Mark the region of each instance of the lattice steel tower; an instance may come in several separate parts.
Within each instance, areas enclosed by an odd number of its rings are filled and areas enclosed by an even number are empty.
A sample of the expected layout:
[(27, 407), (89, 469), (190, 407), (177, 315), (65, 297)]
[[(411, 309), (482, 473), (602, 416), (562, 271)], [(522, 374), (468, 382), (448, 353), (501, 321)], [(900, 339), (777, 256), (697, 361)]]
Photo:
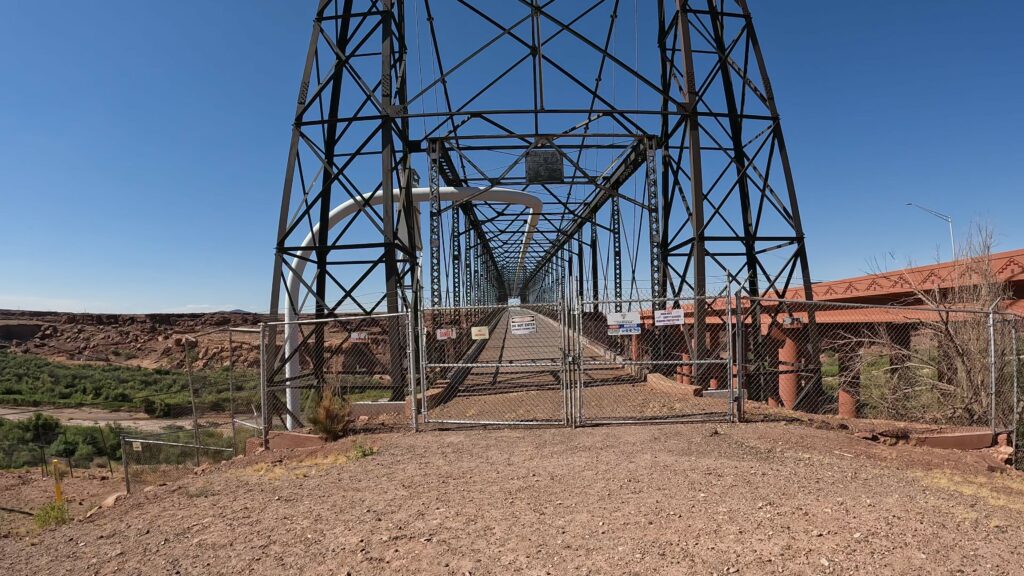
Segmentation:
[[(580, 296), (607, 298), (709, 296), (721, 293), (732, 280), (750, 295), (811, 297), (809, 271), (795, 188), (771, 86), (746, 0), (657, 1), (595, 0), (319, 0), (295, 113), (281, 206), (270, 311), (272, 315), (329, 317), (338, 313), (417, 310), (422, 296), (429, 304), (470, 305), (519, 298), (528, 302)], [(699, 357), (705, 324), (718, 310), (700, 304), (694, 311), (695, 355)], [(502, 191), (526, 191), (535, 203), (501, 196)], [(395, 371), (395, 398), (402, 396), (403, 377)]]

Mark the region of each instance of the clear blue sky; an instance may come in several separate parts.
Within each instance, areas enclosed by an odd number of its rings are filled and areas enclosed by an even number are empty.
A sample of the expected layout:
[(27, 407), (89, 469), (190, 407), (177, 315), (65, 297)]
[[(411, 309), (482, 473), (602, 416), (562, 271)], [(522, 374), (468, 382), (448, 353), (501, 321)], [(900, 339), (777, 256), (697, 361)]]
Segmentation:
[[(0, 23), (0, 308), (145, 312), (238, 308), (266, 310), (272, 271), (272, 249), (292, 113), (309, 32), (314, 0), (39, 2), (35, 0), (7, 0)], [(903, 205), (911, 200), (953, 215), (961, 234), (972, 219), (994, 227), (999, 249), (1024, 248), (1024, 229), (1019, 226), (1024, 188), (1018, 173), (1024, 162), (1020, 135), (1024, 120), (1024, 42), (1019, 34), (1024, 4), (1009, 0), (980, 3), (944, 0), (834, 2), (817, 0), (750, 0), (780, 109), (791, 155), (815, 280), (865, 273), (875, 261), (927, 263), (950, 254), (943, 222)]]

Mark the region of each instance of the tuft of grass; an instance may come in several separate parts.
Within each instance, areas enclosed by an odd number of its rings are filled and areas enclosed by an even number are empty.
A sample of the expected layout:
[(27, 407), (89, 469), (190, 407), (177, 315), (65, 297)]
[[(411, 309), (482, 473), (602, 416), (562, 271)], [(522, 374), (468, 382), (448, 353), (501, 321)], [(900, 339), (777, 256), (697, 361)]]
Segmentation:
[(308, 420), (313, 428), (325, 441), (333, 442), (347, 435), (349, 426), (350, 404), (345, 398), (336, 396), (330, 387), (325, 387), (319, 401), (308, 416)]
[(66, 503), (62, 502), (49, 502), (34, 513), (34, 521), (36, 526), (41, 529), (45, 529), (54, 526), (64, 525), (70, 521), (70, 515)]
[(377, 450), (370, 446), (365, 446), (361, 444), (357, 443), (353, 448), (350, 454), (350, 459), (355, 460), (365, 458), (376, 454)]
[(201, 485), (192, 489), (188, 489), (185, 491), (185, 495), (192, 498), (204, 498), (213, 495), (213, 490), (209, 486), (205, 485)]

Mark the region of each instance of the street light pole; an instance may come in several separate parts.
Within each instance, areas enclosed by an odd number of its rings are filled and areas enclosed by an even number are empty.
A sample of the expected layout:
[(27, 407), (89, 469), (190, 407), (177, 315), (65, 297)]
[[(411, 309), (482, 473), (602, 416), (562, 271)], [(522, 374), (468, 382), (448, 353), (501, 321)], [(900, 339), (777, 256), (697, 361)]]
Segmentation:
[(946, 222), (948, 226), (950, 238), (952, 259), (954, 261), (957, 259), (954, 235), (953, 230), (953, 221), (951, 216), (939, 212), (911, 202), (906, 202), (907, 206), (915, 207), (928, 213)]

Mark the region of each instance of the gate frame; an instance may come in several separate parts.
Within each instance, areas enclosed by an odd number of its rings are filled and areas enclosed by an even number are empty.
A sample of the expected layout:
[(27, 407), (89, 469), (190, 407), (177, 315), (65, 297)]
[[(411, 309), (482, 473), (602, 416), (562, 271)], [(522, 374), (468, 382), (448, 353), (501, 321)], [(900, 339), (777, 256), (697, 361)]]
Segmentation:
[[(742, 375), (737, 370), (734, 339), (737, 335), (732, 297), (727, 292), (722, 298), (726, 304), (725, 330), (726, 359), (716, 360), (660, 360), (612, 362), (584, 362), (582, 352), (584, 343), (582, 313), (589, 306), (636, 304), (641, 305), (650, 302), (652, 313), (658, 308), (656, 303), (682, 302), (696, 302), (697, 298), (648, 298), (579, 300), (575, 309), (578, 359), (576, 363), (575, 392), (573, 426), (591, 426), (625, 424), (643, 424), (711, 422), (733, 423), (739, 421), (738, 414), (742, 414), (742, 406), (737, 406), (743, 396), (742, 391), (737, 395), (737, 389), (743, 390)], [(586, 365), (599, 366), (725, 366), (729, 392), (726, 411), (720, 416), (703, 413), (684, 416), (619, 418), (587, 420), (584, 416), (583, 390), (583, 372)], [(718, 299), (705, 297), (704, 300)]]
[[(426, 429), (431, 424), (462, 426), (502, 426), (519, 427), (552, 426), (573, 427), (573, 423), (571, 403), (574, 372), (571, 368), (573, 332), (568, 322), (572, 318), (565, 304), (561, 302), (547, 303), (532, 302), (523, 304), (497, 304), (466, 306), (425, 307), (420, 310), (419, 326), (420, 370), (417, 409), (413, 410), (413, 419), (419, 421)], [(499, 362), (495, 363), (466, 362), (442, 363), (430, 362), (430, 353), (427, 344), (427, 324), (425, 320), (428, 313), (462, 310), (503, 310), (510, 313), (513, 308), (518, 308), (557, 323), (561, 334), (562, 345), (560, 350), (561, 360), (544, 363), (529, 364), (530, 366), (558, 368), (560, 387), (562, 394), (562, 420), (477, 420), (444, 418), (438, 419), (429, 417), (430, 408), (426, 393), (429, 388), (428, 372), (430, 368), (444, 368), (449, 369), (481, 367), (493, 367), (500, 370), (502, 367), (523, 366)], [(558, 321), (552, 319), (542, 313), (529, 309), (536, 306), (553, 307), (558, 311)]]

